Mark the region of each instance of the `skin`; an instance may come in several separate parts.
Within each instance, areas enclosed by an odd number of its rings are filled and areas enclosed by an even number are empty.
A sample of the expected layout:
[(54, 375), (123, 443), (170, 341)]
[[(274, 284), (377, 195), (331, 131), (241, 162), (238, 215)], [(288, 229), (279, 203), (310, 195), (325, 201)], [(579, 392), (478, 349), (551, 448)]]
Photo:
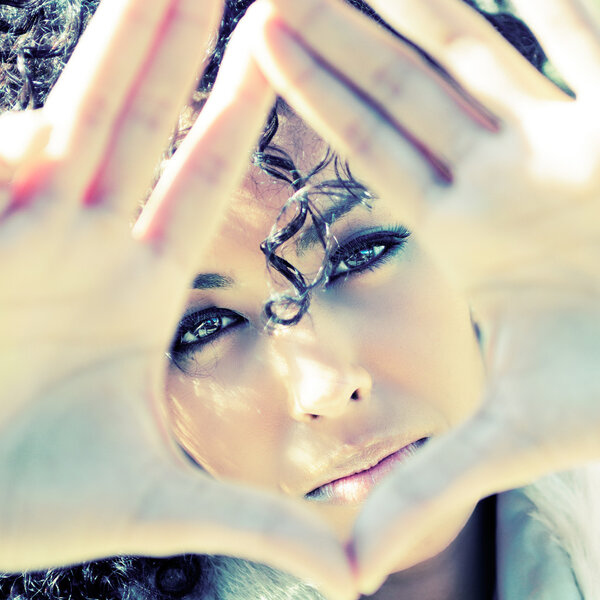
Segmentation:
[[(461, 3), (444, 0), (372, 0), (375, 9), (440, 61), (452, 75), (497, 117), (495, 127), (461, 100), (406, 48), (336, 2), (274, 0), (261, 4), (272, 12), (247, 19), (248, 36), (238, 27), (207, 107), (160, 180), (132, 232), (129, 215), (145, 193), (181, 105), (188, 98), (206, 54), (200, 40), (211, 40), (223, 6), (215, 0), (105, 0), (43, 109), (0, 118), (0, 281), (11, 283), (0, 287), (0, 480), (8, 483), (0, 494), (1, 571), (37, 570), (121, 553), (159, 556), (186, 552), (234, 554), (270, 564), (316, 582), (332, 600), (376, 590), (389, 573), (414, 563), (416, 541), (429, 539), (456, 509), (465, 517), (479, 498), (600, 457), (600, 411), (597, 365), (600, 360), (599, 263), (600, 134), (597, 113), (600, 71), (598, 29), (578, 1), (515, 0), (577, 99), (564, 94), (535, 71), (490, 26)], [(480, 410), (434, 439), (371, 494), (356, 522), (349, 546), (353, 564), (325, 526), (288, 498), (218, 481), (185, 464), (173, 449), (157, 406), (164, 394), (164, 355), (201, 256), (230, 201), (272, 101), (271, 86), (356, 167), (356, 171), (383, 198), (394, 198), (406, 209), (407, 221), (467, 297), (482, 324), (486, 385)], [(311, 334), (326, 338), (319, 313), (337, 297), (336, 321), (349, 313), (369, 284), (386, 282), (384, 268), (314, 298), (314, 333), (304, 323), (277, 339), (260, 339), (278, 357), (284, 340), (311, 349)], [(356, 362), (372, 378), (371, 406), (384, 401), (382, 376), (359, 362), (358, 336), (343, 346), (335, 337), (334, 358)], [(446, 163), (454, 181), (442, 180), (403, 135), (402, 126)], [(268, 291), (265, 283), (252, 289), (247, 316), (256, 317)], [(331, 414), (303, 425), (332, 432)], [(347, 50), (346, 35), (361, 52), (360, 62)], [(351, 409), (365, 410), (364, 398)]]
[(164, 395), (164, 357), (181, 311), (197, 257), (203, 253), (206, 239), (197, 235), (199, 221), (208, 232), (218, 221), (247, 168), (248, 152), (255, 145), (274, 95), (249, 55), (244, 25), (237, 28), (215, 86), (199, 120), (166, 168), (132, 231), (131, 211), (146, 189), (184, 98), (188, 97), (207, 55), (201, 41), (208, 41), (219, 22), (222, 6), (218, 1), (160, 0), (149, 5), (143, 0), (104, 0), (42, 110), (3, 114), (0, 120), (0, 278), (13, 284), (0, 286), (0, 480), (7, 482), (0, 497), (0, 572), (35, 571), (115, 555), (168, 556), (191, 552), (234, 555), (266, 563), (315, 582), (328, 598), (343, 600), (357, 596), (345, 552), (324, 523), (286, 498), (217, 481), (191, 467), (171, 441), (160, 409)]
[[(410, 49), (344, 3), (330, 0), (265, 0), (254, 5), (263, 23), (254, 42), (259, 64), (278, 93), (315, 129), (352, 161), (356, 173), (383, 197), (398, 197), (406, 212), (406, 219), (467, 298), (482, 329), (486, 384), (480, 409), (469, 420), (436, 439), (381, 484), (368, 499), (354, 527), (351, 546), (360, 590), (371, 594), (398, 564), (412, 565), (414, 540), (429, 538), (449, 511), (491, 494), (525, 485), (548, 473), (577, 466), (600, 456), (597, 364), (600, 356), (599, 280), (598, 276), (600, 160), (597, 111), (600, 65), (597, 13), (583, 1), (516, 0), (514, 4), (576, 96), (575, 100), (542, 76), (483, 19), (459, 0), (375, 0), (370, 4), (392, 25), (436, 58), (455, 80), (450, 86)], [(360, 48), (359, 59), (347, 48)], [(425, 148), (432, 160), (422, 160)]]
[[(189, 455), (214, 478), (249, 483), (299, 499), (319, 485), (348, 473), (335, 471), (349, 456), (366, 456), (368, 446), (385, 439), (392, 452), (420, 438), (437, 436), (468, 418), (478, 408), (483, 379), (482, 360), (467, 305), (412, 233), (397, 254), (380, 266), (331, 281), (327, 289), (315, 293), (309, 312), (298, 325), (266, 333), (262, 316), (265, 300), (282, 284), (265, 269), (265, 259), (260, 249), (291, 189), (252, 166), (237, 192), (227, 215), (198, 268), (198, 273), (229, 277), (229, 285), (189, 292), (186, 315), (217, 306), (244, 316), (249, 322), (236, 326), (232, 320), (207, 337), (207, 345), (191, 344), (186, 360), (172, 361), (168, 368), (167, 393), (169, 412), (176, 438)], [(395, 198), (374, 199), (371, 209), (359, 205), (337, 220), (331, 229), (341, 245), (377, 226), (388, 230), (399, 223), (403, 214)], [(287, 114), (273, 143), (287, 151), (303, 173), (320, 161), (326, 145), (293, 114)], [(454, 538), (472, 510), (473, 505), (450, 516), (433, 536), (412, 550), (416, 563), (440, 552)], [(311, 503), (346, 541), (361, 504)], [(320, 245), (304, 249), (291, 242), (284, 251), (286, 258), (306, 273), (315, 271), (323, 257)], [(437, 563), (417, 578), (426, 585), (448, 570)], [(336, 178), (331, 165), (311, 179), (310, 185)], [(202, 315), (186, 328), (191, 332), (208, 317)], [(455, 569), (460, 562), (452, 559), (441, 563)], [(327, 197), (318, 199), (325, 210), (332, 200)], [(452, 548), (452, 557), (461, 553)]]

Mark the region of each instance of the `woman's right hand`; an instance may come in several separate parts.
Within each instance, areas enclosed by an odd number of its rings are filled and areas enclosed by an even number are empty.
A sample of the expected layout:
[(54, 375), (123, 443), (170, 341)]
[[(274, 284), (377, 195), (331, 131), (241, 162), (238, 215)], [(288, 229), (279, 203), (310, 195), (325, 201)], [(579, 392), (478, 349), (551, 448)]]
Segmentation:
[(256, 141), (274, 96), (246, 50), (243, 26), (235, 35), (210, 101), (155, 188), (132, 232), (127, 221), (151, 182), (153, 169), (206, 56), (205, 44), (219, 21), (221, 5), (217, 0), (104, 0), (42, 110), (4, 114), (0, 119), (0, 538), (0, 570), (13, 571), (45, 568), (117, 554), (169, 555), (188, 551), (232, 554), (268, 563), (316, 581), (333, 599), (352, 596), (351, 579), (344, 553), (327, 529), (291, 503), (248, 489), (217, 483), (188, 466), (175, 450), (164, 427), (160, 406), (166, 352), (199, 255), (223, 212), (227, 200), (247, 168), (249, 150)]
[[(379, 196), (397, 204), (403, 220), (445, 270), (474, 311), (482, 332), (481, 345), (486, 377), (481, 404), (470, 418), (429, 442), (413, 459), (400, 467), (368, 498), (354, 527), (352, 545), (360, 591), (371, 595), (391, 572), (414, 565), (416, 548), (456, 511), (464, 511), (485, 496), (525, 485), (547, 474), (600, 460), (600, 226), (600, 130), (597, 111), (600, 98), (600, 24), (583, 0), (517, 0), (513, 1), (574, 93), (573, 98), (545, 79), (483, 18), (459, 0), (370, 0), (369, 4), (396, 29), (429, 54), (427, 59), (340, 0), (262, 0), (264, 8), (254, 51), (274, 87), (305, 120), (351, 162), (352, 168)], [(360, 61), (355, 54), (347, 49), (360, 47)]]

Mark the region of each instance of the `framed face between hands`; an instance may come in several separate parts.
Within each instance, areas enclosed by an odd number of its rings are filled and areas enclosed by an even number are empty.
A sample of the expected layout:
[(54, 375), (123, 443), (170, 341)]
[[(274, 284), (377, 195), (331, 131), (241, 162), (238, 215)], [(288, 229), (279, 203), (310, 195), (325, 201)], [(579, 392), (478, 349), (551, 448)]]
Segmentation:
[[(297, 194), (307, 193), (316, 212), (330, 226), (326, 251), (312, 219), (278, 248), (277, 254), (300, 271), (306, 282), (316, 277), (325, 260), (330, 280), (312, 291), (307, 313), (293, 326), (266, 326), (265, 304), (273, 295), (290, 292), (291, 284), (274, 269), (268, 269), (259, 245), (268, 237), (293, 189), (290, 185), (253, 165), (231, 202), (229, 212), (198, 270), (169, 355), (166, 397), (174, 436), (188, 455), (213, 477), (252, 484), (309, 502), (329, 520), (344, 540), (361, 505), (375, 484), (397, 464), (410, 458), (426, 441), (463, 421), (477, 409), (483, 380), (482, 361), (467, 302), (456, 292), (419, 242), (418, 233), (406, 230), (397, 198), (373, 198), (338, 162), (332, 159), (311, 176)], [(303, 178), (312, 172), (327, 154), (327, 145), (287, 108), (279, 109), (279, 130), (269, 146), (274, 153), (283, 149)], [(423, 553), (433, 555), (454, 537), (461, 525), (450, 525)], [(199, 222), (196, 235), (204, 235)]]

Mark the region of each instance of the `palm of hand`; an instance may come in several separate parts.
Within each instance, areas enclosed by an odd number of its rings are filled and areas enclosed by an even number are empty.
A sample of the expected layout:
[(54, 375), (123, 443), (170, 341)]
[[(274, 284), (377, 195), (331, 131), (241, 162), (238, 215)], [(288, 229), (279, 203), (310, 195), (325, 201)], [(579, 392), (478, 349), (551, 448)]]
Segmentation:
[(433, 209), (424, 222), (425, 233), (467, 294), (476, 296), (486, 288), (501, 285), (556, 286), (564, 290), (563, 284), (568, 280), (573, 288), (582, 285), (592, 293), (598, 282), (597, 261), (600, 240), (596, 225), (599, 210), (600, 178), (598, 127), (593, 118), (593, 106), (588, 102), (563, 98), (547, 100), (531, 98), (529, 102), (520, 104), (506, 117), (500, 132), (480, 138), (466, 151), (456, 169), (453, 184), (447, 189), (433, 188), (426, 201)]
[(600, 413), (596, 407), (600, 389), (594, 366), (600, 357), (600, 311), (597, 298), (600, 291), (600, 234), (597, 225), (600, 214), (600, 132), (593, 116), (595, 102), (563, 98), (546, 100), (535, 98), (517, 105), (512, 115), (505, 117), (504, 130), (474, 146), (457, 170), (453, 186), (428, 202), (436, 208), (426, 225), (428, 237), (469, 298), (482, 331), (488, 382), (483, 414), (498, 422), (497, 438), (488, 438), (485, 447), (504, 455), (505, 483), (482, 493), (526, 483), (534, 473), (543, 474), (551, 461), (555, 468), (565, 468), (600, 453), (598, 433)]
[[(74, 529), (93, 537), (92, 529), (106, 527), (118, 514), (127, 515), (126, 504), (140, 505), (151, 481), (169, 462), (168, 452), (156, 452), (163, 444), (151, 417), (158, 394), (162, 367), (161, 355), (167, 344), (168, 315), (176, 311), (176, 294), (166, 295), (168, 288), (157, 285), (153, 275), (158, 274), (180, 290), (182, 271), (133, 240), (124, 220), (106, 213), (102, 219), (91, 211), (66, 211), (55, 199), (50, 198), (30, 211), (13, 213), (3, 222), (7, 239), (16, 237), (0, 261), (3, 280), (12, 282), (0, 292), (2, 312), (2, 357), (11, 362), (4, 379), (7, 393), (3, 409), (11, 418), (3, 424), (3, 454), (15, 457), (2, 465), (6, 482), (18, 475), (20, 482), (10, 503), (18, 507), (35, 506), (37, 498), (57, 495), (73, 502), (71, 510), (60, 509), (30, 521), (32, 538), (45, 528)], [(83, 529), (77, 513), (83, 518), (91, 505), (95, 520)], [(53, 467), (44, 475), (39, 469)], [(47, 456), (48, 448), (53, 448), (53, 456)]]

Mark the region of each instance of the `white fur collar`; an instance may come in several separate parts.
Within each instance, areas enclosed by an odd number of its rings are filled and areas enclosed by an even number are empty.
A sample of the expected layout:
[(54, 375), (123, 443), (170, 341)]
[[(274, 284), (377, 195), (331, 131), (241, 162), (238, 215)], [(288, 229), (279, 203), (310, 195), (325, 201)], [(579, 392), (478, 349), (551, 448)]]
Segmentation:
[(498, 551), (498, 600), (600, 600), (600, 462), (581, 469), (550, 475), (524, 488), (498, 495), (497, 547)]

